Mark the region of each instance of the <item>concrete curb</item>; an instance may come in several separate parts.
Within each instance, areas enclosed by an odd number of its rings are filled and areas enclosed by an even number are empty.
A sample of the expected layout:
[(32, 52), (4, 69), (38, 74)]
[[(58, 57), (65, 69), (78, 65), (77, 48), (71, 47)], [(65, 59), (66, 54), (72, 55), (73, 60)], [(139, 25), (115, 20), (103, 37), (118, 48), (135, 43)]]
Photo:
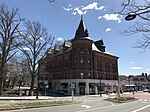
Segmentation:
[(21, 100), (31, 100), (35, 101), (42, 100), (54, 100), (52, 99), (0, 99), (0, 101), (4, 101), (11, 100), (18, 100), (16, 101)]
[(113, 98), (108, 98), (104, 100), (109, 101), (117, 103), (125, 103), (135, 101), (139, 99), (132, 99), (125, 101), (119, 101)]

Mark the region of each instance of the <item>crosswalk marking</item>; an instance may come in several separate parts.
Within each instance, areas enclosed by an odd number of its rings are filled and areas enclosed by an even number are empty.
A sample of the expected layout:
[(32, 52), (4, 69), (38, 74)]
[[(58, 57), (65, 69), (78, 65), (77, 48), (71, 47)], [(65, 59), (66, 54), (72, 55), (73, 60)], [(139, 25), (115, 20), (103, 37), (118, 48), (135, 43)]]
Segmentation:
[(91, 108), (90, 106), (86, 105), (82, 105), (80, 106), (88, 109)]

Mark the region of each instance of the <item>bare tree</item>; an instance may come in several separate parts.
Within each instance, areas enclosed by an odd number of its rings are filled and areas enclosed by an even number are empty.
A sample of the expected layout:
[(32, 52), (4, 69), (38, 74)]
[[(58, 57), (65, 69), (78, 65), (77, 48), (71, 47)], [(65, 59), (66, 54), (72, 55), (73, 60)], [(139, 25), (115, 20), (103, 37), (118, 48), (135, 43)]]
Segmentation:
[(0, 5), (0, 55), (1, 53), (0, 58), (1, 61), (0, 66), (0, 96), (2, 93), (3, 79), (4, 73), (4, 69), (6, 64), (13, 56), (17, 51), (16, 50), (16, 45), (17, 47), (18, 43), (16, 43), (18, 36), (19, 36), (17, 32), (20, 24), (21, 22), (21, 21), (20, 17), (18, 13), (18, 9), (13, 9), (9, 10), (7, 6), (3, 4), (4, 5)]
[(6, 69), (7, 67), (7, 73), (6, 77), (7, 83), (5, 86), (8, 88), (11, 87), (13, 89), (15, 85), (18, 81), (19, 80), (22, 78), (22, 74), (21, 65), (18, 60), (16, 56), (12, 58), (7, 62), (6, 66), (7, 64)]
[(21, 67), (22, 75), (22, 80), (21, 80), (24, 85), (30, 85), (30, 83), (29, 83), (31, 79), (30, 71), (28, 70), (30, 70), (29, 67), (27, 58), (22, 56), (21, 59), (20, 63)]
[(26, 57), (28, 61), (27, 60), (29, 68), (29, 69), (31, 76), (31, 80), (30, 95), (33, 95), (34, 86), (35, 82), (35, 77), (37, 76), (38, 70), (39, 60), (45, 56), (46, 55), (47, 47), (50, 46), (53, 41), (53, 38), (47, 34), (46, 28), (42, 27), (42, 25), (38, 22), (36, 22), (26, 21), (25, 24), (26, 29), (25, 32), (22, 32), (20, 33), (23, 38), (23, 41), (22, 46), (19, 47), (19, 49), (23, 52)]
[[(127, 15), (131, 17), (138, 17), (135, 19), (139, 20), (134, 24), (135, 25), (129, 26), (128, 30), (126, 30), (122, 33), (125, 35), (130, 35), (138, 33), (140, 33), (144, 36), (140, 39), (139, 39), (137, 43), (134, 47), (139, 48), (141, 48), (145, 50), (150, 48), (150, 1), (146, 0), (145, 1), (140, 1), (140, 3), (135, 2), (137, 1), (135, 0), (125, 0), (127, 1), (122, 3), (123, 8), (122, 9), (119, 13), (123, 15)], [(142, 2), (142, 5), (141, 3)]]

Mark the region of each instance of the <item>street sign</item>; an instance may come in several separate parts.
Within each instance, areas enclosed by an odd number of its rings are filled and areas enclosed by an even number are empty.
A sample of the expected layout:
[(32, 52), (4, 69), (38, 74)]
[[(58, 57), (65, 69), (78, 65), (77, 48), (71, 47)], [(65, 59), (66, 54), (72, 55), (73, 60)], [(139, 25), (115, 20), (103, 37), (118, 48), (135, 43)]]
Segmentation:
[(74, 89), (75, 89), (75, 83), (71, 83), (71, 88)]
[(45, 80), (44, 83), (44, 85), (48, 85), (48, 80)]

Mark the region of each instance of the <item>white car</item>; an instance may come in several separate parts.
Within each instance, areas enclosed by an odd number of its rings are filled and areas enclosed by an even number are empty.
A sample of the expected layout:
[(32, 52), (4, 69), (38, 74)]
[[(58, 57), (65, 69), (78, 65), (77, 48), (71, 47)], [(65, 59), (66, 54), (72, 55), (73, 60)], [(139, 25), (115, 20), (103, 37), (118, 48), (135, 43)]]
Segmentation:
[(150, 90), (148, 89), (144, 89), (143, 92), (149, 92)]

